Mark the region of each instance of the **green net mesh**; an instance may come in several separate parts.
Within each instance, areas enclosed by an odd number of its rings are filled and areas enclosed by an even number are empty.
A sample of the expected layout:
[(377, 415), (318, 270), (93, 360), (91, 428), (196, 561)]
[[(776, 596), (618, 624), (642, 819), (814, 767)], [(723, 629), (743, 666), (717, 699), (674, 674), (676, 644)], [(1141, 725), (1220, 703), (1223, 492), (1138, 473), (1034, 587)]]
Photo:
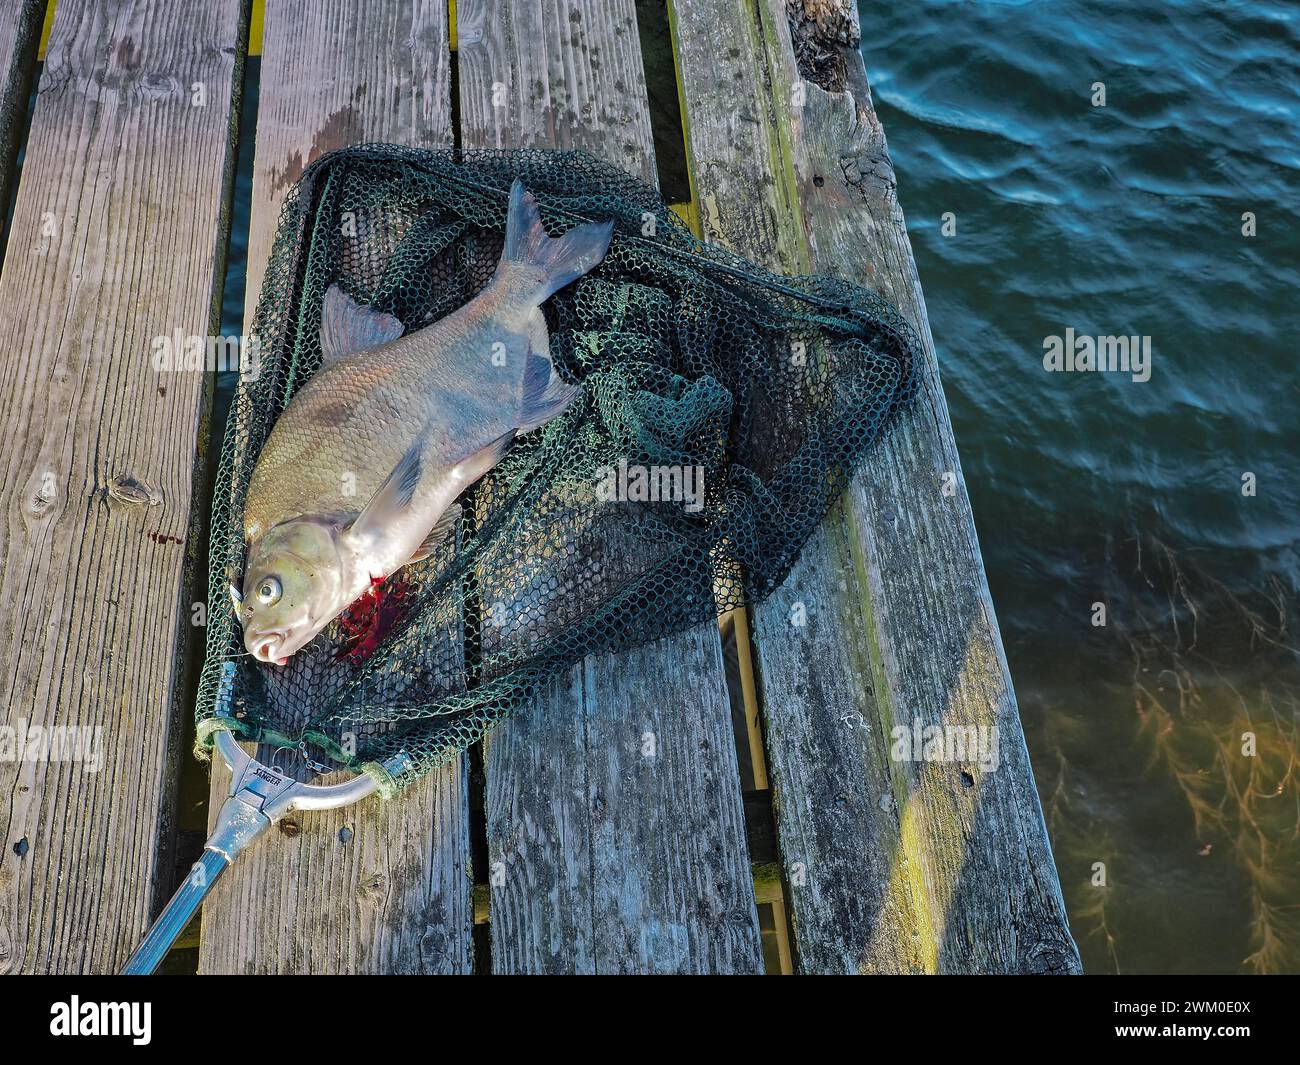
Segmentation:
[[(856, 286), (826, 277), (779, 277), (695, 238), (649, 186), (583, 153), (532, 151), (431, 151), (372, 145), (337, 151), (310, 166), (286, 201), (250, 333), (260, 355), (258, 372), (239, 381), (221, 457), (213, 512), (207, 653), (198, 702), (200, 745), (220, 726), (259, 742), (323, 752), (342, 767), (375, 771), (389, 793), (461, 753), (496, 723), (528, 704), (548, 678), (586, 656), (645, 644), (766, 596), (785, 578), (803, 545), (912, 387), (919, 345), (913, 331), (882, 299)], [(582, 382), (581, 395), (560, 418), (521, 439), (498, 466), (466, 493), (460, 525), (434, 555), (391, 576), (376, 618), (351, 609), (281, 668), (246, 657), (225, 586), (243, 568), (242, 502), (260, 450), (285, 404), (320, 365), (319, 320), (324, 292), (336, 280), (357, 299), (394, 314), (410, 332), (455, 310), (484, 288), (501, 254), (509, 185), (517, 175), (536, 196), (552, 235), (585, 221), (615, 219), (615, 237), (602, 265), (550, 299), (544, 308), (555, 367), (566, 380)]]

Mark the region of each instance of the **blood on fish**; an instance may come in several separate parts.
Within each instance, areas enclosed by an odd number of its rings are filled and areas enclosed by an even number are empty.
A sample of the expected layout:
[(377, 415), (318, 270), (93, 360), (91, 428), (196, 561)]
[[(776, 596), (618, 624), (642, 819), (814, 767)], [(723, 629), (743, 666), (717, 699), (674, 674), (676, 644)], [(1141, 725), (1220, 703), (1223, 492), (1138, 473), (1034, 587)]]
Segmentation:
[(338, 617), (339, 626), (344, 638), (344, 643), (335, 657), (357, 667), (372, 656), (389, 632), (408, 615), (411, 604), (409, 585), (401, 571), (389, 577), (371, 577), (371, 588)]

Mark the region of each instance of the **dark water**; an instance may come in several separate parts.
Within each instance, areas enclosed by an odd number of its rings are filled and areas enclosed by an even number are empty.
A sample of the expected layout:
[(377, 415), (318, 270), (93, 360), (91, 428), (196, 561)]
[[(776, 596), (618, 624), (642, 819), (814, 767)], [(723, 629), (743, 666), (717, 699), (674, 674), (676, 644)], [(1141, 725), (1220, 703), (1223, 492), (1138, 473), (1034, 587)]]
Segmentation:
[[(1223, 3), (923, 3), (862, 5), (863, 53), (895, 164), (980, 537), (1074, 930), (1090, 972), (1300, 971), (1300, 743), (1297, 738), (1300, 485), (1297, 358), (1300, 207), (1300, 5)], [(1044, 337), (1075, 334), (1150, 336), (1153, 372), (1146, 383), (1120, 373), (1046, 373)], [(1106, 106), (1093, 106), (1094, 82), (1105, 83)], [(1243, 212), (1254, 212), (1256, 236), (1243, 235)], [(1093, 625), (1093, 603), (1105, 604), (1105, 626)], [(956, 234), (943, 235), (943, 213), (955, 214)]]

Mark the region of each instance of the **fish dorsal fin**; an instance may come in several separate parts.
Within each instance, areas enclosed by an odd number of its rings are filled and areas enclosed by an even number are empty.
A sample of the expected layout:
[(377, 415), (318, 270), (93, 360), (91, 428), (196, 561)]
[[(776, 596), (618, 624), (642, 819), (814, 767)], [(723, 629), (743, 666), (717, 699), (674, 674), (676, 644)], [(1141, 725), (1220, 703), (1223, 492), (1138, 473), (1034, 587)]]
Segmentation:
[(370, 547), (382, 540), (392, 524), (404, 514), (415, 498), (424, 470), (424, 455), (428, 434), (427, 430), (419, 435), (367, 503), (347, 530), (348, 538), (362, 547)]
[(358, 303), (349, 297), (336, 282), (328, 287), (323, 301), (320, 339), (323, 365), (327, 365), (346, 356), (396, 339), (404, 333), (401, 323), (392, 315)]
[(455, 527), (462, 514), (462, 507), (456, 503), (452, 503), (442, 514), (409, 561), (413, 563), (422, 561), (431, 555), (442, 541), (446, 539)]

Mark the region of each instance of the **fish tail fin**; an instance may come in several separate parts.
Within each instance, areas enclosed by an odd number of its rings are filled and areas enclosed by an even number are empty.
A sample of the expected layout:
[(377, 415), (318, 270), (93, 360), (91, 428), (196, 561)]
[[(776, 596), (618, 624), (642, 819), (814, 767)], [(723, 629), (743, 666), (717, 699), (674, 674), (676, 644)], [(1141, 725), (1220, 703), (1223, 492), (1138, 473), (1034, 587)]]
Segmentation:
[(536, 199), (518, 177), (511, 186), (505, 243), (501, 263), (519, 263), (542, 268), (536, 299), (539, 304), (557, 291), (593, 269), (604, 257), (612, 236), (613, 222), (583, 224), (556, 238), (550, 237), (543, 226)]

